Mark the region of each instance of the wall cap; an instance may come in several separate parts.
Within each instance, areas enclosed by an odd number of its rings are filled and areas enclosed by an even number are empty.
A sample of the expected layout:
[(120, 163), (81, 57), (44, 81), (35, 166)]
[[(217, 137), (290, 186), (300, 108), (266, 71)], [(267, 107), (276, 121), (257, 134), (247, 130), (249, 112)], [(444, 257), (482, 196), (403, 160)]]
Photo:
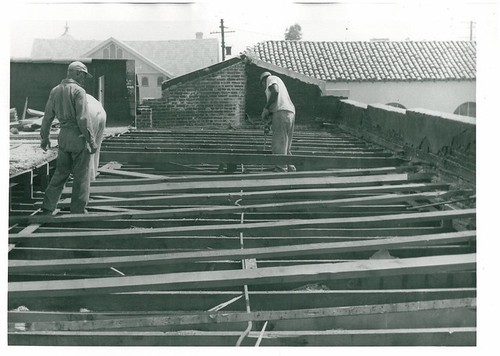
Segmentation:
[(447, 113), (432, 110), (420, 108), (417, 108), (413, 109), (407, 109), (406, 112), (409, 113), (423, 114), (423, 115), (439, 117), (440, 118), (454, 121), (458, 121), (464, 123), (474, 125), (476, 125), (476, 118), (465, 116)]
[(397, 113), (404, 114), (406, 113), (407, 109), (404, 109), (389, 105), (378, 103), (374, 103), (376, 104), (370, 104), (369, 103), (368, 108), (372, 107), (378, 109), (389, 111)]
[(343, 103), (358, 107), (360, 108), (367, 109), (368, 105), (368, 104), (363, 103), (356, 101), (348, 99), (344, 99), (346, 100), (339, 100)]

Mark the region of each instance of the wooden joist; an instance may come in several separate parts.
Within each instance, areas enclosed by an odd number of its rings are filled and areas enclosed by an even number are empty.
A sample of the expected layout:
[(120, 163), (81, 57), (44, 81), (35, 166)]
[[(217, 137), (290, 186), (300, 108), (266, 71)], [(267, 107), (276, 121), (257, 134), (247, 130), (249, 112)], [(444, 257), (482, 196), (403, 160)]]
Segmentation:
[(13, 243), (19, 240), (30, 238), (51, 238), (69, 236), (76, 238), (80, 237), (83, 238), (93, 236), (119, 236), (123, 238), (134, 237), (150, 237), (166, 235), (183, 235), (188, 234), (195, 235), (199, 234), (203, 235), (208, 233), (221, 234), (233, 234), (242, 231), (257, 231), (273, 229), (281, 229), (285, 230), (319, 226), (326, 227), (351, 227), (362, 228), (385, 227), (407, 223), (440, 221), (463, 218), (475, 218), (476, 209), (463, 209), (461, 210), (456, 210), (402, 214), (382, 215), (362, 217), (292, 220), (285, 220), (269, 222), (249, 223), (243, 224), (239, 223), (218, 225), (181, 226), (169, 228), (145, 229), (124, 229), (116, 231), (99, 231), (79, 233), (79, 232), (46, 233), (26, 234), (21, 233), (15, 234), (9, 234), (9, 242)]
[[(365, 176), (353, 177), (338, 177), (332, 176), (297, 178), (285, 178), (280, 180), (272, 179), (245, 179), (224, 181), (224, 180), (215, 181), (177, 182), (170, 182), (151, 184), (138, 184), (131, 186), (91, 186), (90, 191), (91, 194), (105, 195), (131, 195), (141, 193), (175, 193), (187, 192), (191, 193), (196, 192), (211, 191), (216, 192), (231, 191), (233, 192), (242, 190), (247, 191), (259, 191), (283, 189), (292, 189), (330, 187), (347, 187), (382, 184), (410, 182), (429, 181), (433, 176), (429, 174), (413, 174), (402, 173), (398, 174), (389, 174)], [(65, 188), (62, 194), (71, 194), (71, 189)]]
[[(97, 298), (93, 295), (80, 295), (56, 297), (52, 296), (29, 298), (20, 297), (16, 298), (8, 297), (8, 308), (12, 311), (21, 306), (27, 307), (31, 311), (43, 311), (74, 312), (84, 308), (94, 312), (109, 313), (124, 313), (128, 312), (136, 314), (145, 312), (144, 304), (148, 306), (147, 310), (168, 312), (169, 311), (183, 311), (208, 310), (238, 297), (236, 301), (223, 307), (225, 311), (236, 311), (244, 309), (244, 303), (241, 290), (205, 290), (195, 291), (179, 290), (177, 291), (146, 291), (103, 294)], [(318, 288), (319, 285), (308, 286), (295, 290), (256, 290), (252, 288), (248, 291), (253, 310), (282, 310), (347, 306), (373, 304), (395, 303), (425, 301), (442, 299), (473, 298), (477, 295), (476, 288), (433, 288), (378, 289), (371, 288), (359, 289), (345, 289), (333, 290)]]
[(119, 169), (109, 169), (103, 168), (99, 169), (100, 173), (123, 178), (110, 179), (112, 178), (102, 179), (91, 182), (92, 186), (121, 185), (149, 184), (165, 182), (185, 182), (241, 180), (243, 178), (247, 180), (265, 179), (304, 178), (336, 176), (337, 177), (374, 175), (404, 173), (410, 173), (415, 171), (415, 167), (409, 166), (403, 166), (399, 167), (386, 167), (362, 169), (337, 169), (325, 171), (302, 171), (282, 173), (272, 172), (260, 172), (244, 175), (240, 173), (236, 174), (221, 174), (201, 175), (197, 174), (181, 175), (171, 175), (151, 174)]
[[(443, 328), (417, 328), (372, 330), (366, 329), (344, 330), (308, 331), (271, 331), (265, 332), (260, 346), (397, 346), (476, 346), (476, 327), (445, 327)], [(241, 335), (241, 331), (203, 331), (189, 330), (175, 332), (153, 331), (63, 331), (8, 333), (8, 344), (13, 345), (30, 345), (63, 346), (82, 345), (91, 346), (112, 346), (116, 345), (127, 346), (234, 346)], [(241, 346), (254, 346), (261, 333), (257, 331), (250, 331)]]
[[(192, 314), (155, 315), (151, 316), (144, 315), (140, 316), (118, 314), (114, 315), (102, 316), (91, 313), (85, 314), (74, 314), (66, 318), (70, 320), (40, 321), (29, 320), (31, 313), (24, 313), (28, 319), (25, 323), (17, 320), (11, 320), (14, 316), (12, 311), (9, 315), (8, 332), (44, 331), (69, 331), (102, 330), (132, 328), (143, 328), (198, 324), (210, 324), (264, 321), (295, 320), (321, 318), (335, 318), (346, 316), (413, 312), (430, 310), (437, 311), (444, 309), (465, 308), (476, 308), (476, 298), (466, 298), (464, 299), (454, 299), (387, 304), (307, 309), (279, 311), (237, 312), (211, 312)], [(43, 315), (34, 314), (36, 318), (43, 318)], [(62, 315), (55, 315), (56, 319)], [(51, 318), (50, 314), (46, 317)]]
[(78, 268), (83, 269), (105, 268), (111, 266), (118, 268), (125, 266), (143, 266), (159, 264), (167, 264), (203, 261), (234, 260), (253, 258), (274, 258), (360, 251), (372, 251), (402, 247), (443, 244), (472, 241), (475, 237), (475, 231), (460, 232), (445, 234), (415, 236), (363, 241), (314, 244), (274, 247), (270, 248), (257, 248), (190, 252), (183, 252), (168, 254), (153, 254), (134, 256), (113, 257), (103, 258), (34, 260), (12, 260), (8, 262), (9, 273), (13, 274), (31, 272), (52, 271)]
[[(76, 214), (53, 216), (31, 216), (25, 218), (31, 223), (39, 222), (62, 221), (68, 222), (85, 221), (100, 221), (118, 219), (133, 219), (144, 218), (148, 219), (157, 218), (179, 218), (200, 217), (209, 216), (215, 214), (230, 214), (246, 212), (269, 212), (292, 211), (308, 211), (316, 209), (330, 209), (335, 207), (339, 207), (361, 205), (371, 205), (397, 203), (402, 203), (412, 200), (422, 200), (436, 198), (446, 193), (444, 192), (430, 192), (425, 193), (405, 194), (391, 194), (374, 196), (328, 200), (321, 200), (289, 202), (243, 205), (208, 206), (196, 207), (160, 209), (143, 211), (132, 209), (105, 207), (101, 209), (115, 212), (106, 212), (95, 214)], [(23, 217), (15, 217), (10, 222), (20, 222)]]
[(141, 152), (131, 152), (101, 151), (101, 161), (113, 161), (148, 164), (161, 164), (168, 162), (187, 164), (204, 163), (215, 164), (228, 163), (257, 164), (275, 165), (278, 164), (292, 164), (301, 170), (314, 170), (330, 168), (356, 168), (379, 167), (402, 164), (404, 162), (399, 158), (382, 157), (384, 158), (367, 157), (325, 156), (295, 155), (293, 156), (287, 155), (265, 155), (253, 153), (242, 154), (222, 153), (215, 152), (211, 153), (195, 152), (197, 153), (184, 153), (174, 152), (168, 153), (143, 151)]
[(389, 260), (373, 260), (332, 264), (319, 264), (303, 265), (299, 267), (276, 267), (242, 270), (207, 272), (193, 272), (139, 276), (127, 276), (107, 278), (21, 282), (9, 282), (8, 287), (9, 297), (44, 296), (58, 296), (84, 294), (98, 294), (139, 290), (167, 290), (187, 288), (192, 289), (197, 289), (259, 284), (286, 283), (310, 281), (319, 281), (326, 279), (359, 278), (366, 276), (387, 276), (405, 274), (419, 274), (434, 271), (461, 271), (475, 269), (476, 263), (476, 254), (466, 254), (465, 255), (443, 256)]
[[(107, 196), (106, 200), (98, 199), (98, 195), (92, 195), (92, 199), (89, 202), (89, 206), (108, 205), (108, 206), (123, 205), (140, 205), (146, 203), (150, 205), (192, 204), (233, 204), (238, 200), (243, 199), (244, 202), (250, 202), (258, 200), (271, 200), (275, 201), (284, 200), (299, 200), (320, 198), (327, 199), (349, 196), (405, 192), (403, 191), (420, 192), (438, 190), (447, 190), (450, 185), (442, 183), (408, 183), (404, 184), (395, 184), (376, 186), (367, 186), (336, 188), (287, 189), (279, 190), (244, 192), (216, 193), (181, 193), (173, 195), (164, 195), (140, 197)], [(59, 207), (68, 207), (70, 203), (70, 198), (60, 200)]]

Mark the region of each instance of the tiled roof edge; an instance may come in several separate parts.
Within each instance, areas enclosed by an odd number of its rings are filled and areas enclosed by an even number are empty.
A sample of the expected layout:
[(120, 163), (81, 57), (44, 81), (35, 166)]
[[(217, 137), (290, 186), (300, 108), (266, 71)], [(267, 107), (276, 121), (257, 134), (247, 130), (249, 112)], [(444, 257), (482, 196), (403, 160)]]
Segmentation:
[(292, 70), (263, 61), (252, 56), (247, 54), (243, 54), (241, 58), (246, 58), (247, 63), (250, 63), (289, 77), (304, 82), (304, 83), (316, 85), (320, 90), (323, 96), (326, 92), (326, 82), (300, 73), (299, 73)]

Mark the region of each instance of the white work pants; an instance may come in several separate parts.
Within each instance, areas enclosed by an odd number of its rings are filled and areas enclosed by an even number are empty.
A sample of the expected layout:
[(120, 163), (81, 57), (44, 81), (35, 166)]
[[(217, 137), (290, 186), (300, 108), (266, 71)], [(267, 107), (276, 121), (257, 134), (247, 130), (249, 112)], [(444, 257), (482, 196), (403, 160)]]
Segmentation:
[[(292, 155), (290, 150), (292, 142), (293, 136), (295, 118), (295, 114), (289, 111), (278, 111), (272, 114), (272, 153), (275, 154)], [(287, 167), (287, 165), (277, 165), (276, 167), (284, 171), (290, 170), (294, 170), (294, 166)]]

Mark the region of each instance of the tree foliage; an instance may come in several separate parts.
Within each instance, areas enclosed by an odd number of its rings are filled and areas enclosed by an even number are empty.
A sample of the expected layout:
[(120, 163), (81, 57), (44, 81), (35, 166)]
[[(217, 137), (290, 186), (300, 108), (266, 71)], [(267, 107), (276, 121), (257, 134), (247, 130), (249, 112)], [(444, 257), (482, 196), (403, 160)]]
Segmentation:
[(286, 29), (285, 34), (285, 40), (300, 40), (302, 37), (301, 26), (298, 24), (294, 24)]

